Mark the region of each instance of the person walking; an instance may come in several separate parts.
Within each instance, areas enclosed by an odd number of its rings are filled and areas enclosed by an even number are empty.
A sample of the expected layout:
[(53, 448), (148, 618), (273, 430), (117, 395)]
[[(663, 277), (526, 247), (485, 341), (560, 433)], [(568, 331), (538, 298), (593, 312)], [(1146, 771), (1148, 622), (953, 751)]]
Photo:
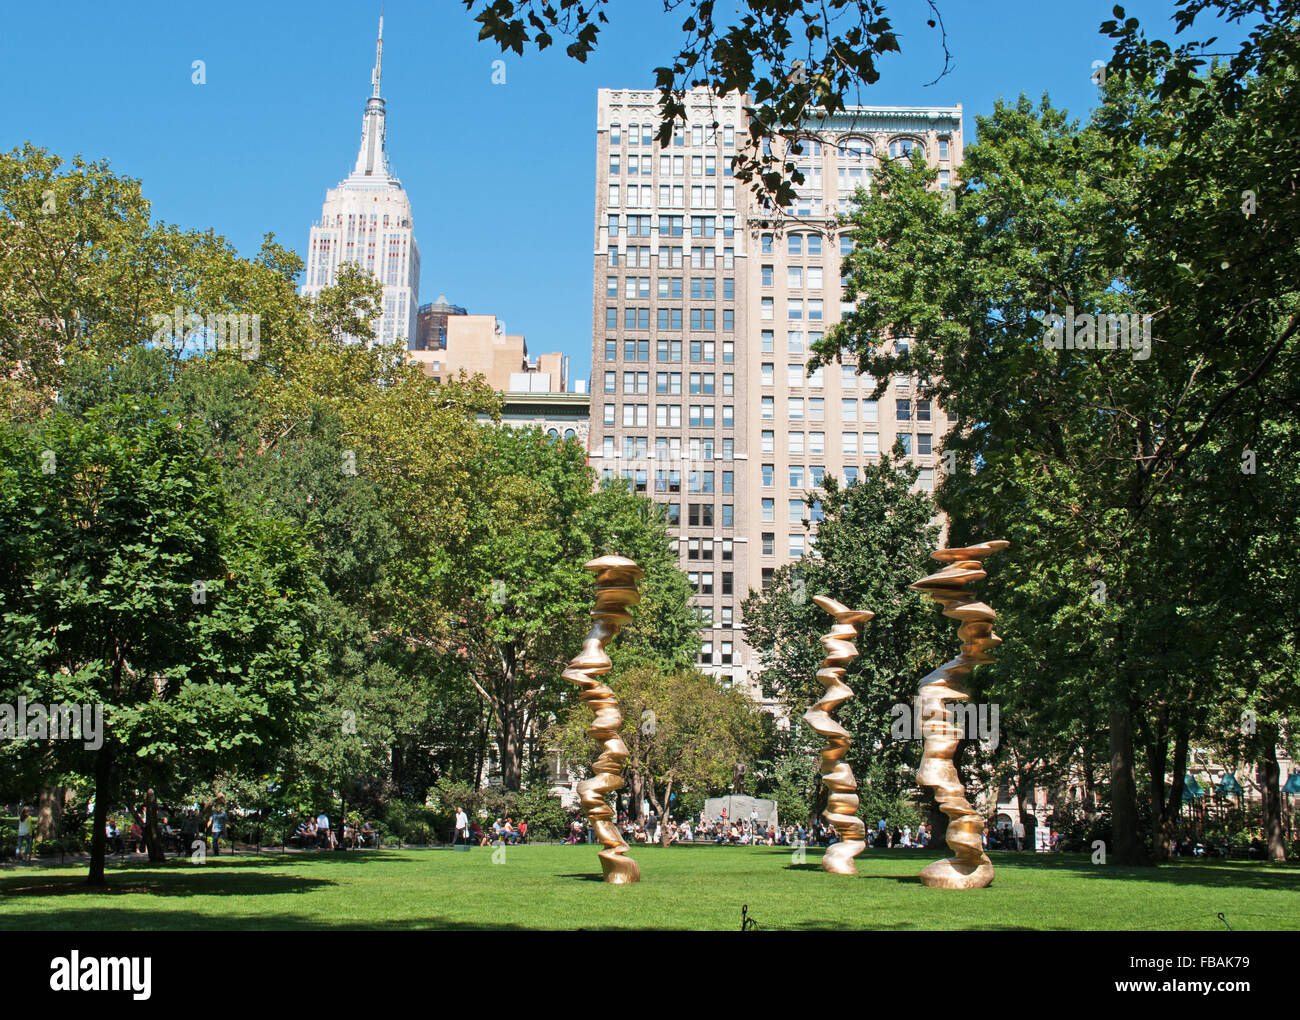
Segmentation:
[(219, 843), (226, 824), (226, 816), (223, 803), (219, 801), (209, 819), (208, 827), (212, 835), (212, 852), (214, 856), (219, 855)]
[(455, 818), (455, 832), (453, 842), (457, 845), (463, 845), (468, 841), (469, 829), (469, 825), (467, 815), (463, 807), (458, 807)]
[[(16, 855), (19, 859), (23, 859), (30, 863), (32, 858), (32, 840), (30, 818), (30, 812), (27, 807), (23, 807), (20, 814), (18, 826), (18, 837)], [(24, 846), (26, 850), (24, 858)]]

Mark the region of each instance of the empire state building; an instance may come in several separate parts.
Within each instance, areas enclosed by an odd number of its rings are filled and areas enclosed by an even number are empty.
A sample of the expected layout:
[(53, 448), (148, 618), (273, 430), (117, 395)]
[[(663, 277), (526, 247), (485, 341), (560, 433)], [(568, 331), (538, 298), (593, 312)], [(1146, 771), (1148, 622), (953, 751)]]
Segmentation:
[(311, 228), (303, 296), (314, 296), (336, 282), (339, 265), (351, 262), (361, 267), (383, 286), (382, 312), (375, 329), (376, 343), (409, 346), (416, 336), (420, 263), (409, 199), (389, 165), (385, 142), (385, 102), (380, 93), (383, 39), (383, 18), (381, 14), (371, 92), (365, 108), (360, 148), (353, 171), (336, 187), (328, 190), (319, 222)]

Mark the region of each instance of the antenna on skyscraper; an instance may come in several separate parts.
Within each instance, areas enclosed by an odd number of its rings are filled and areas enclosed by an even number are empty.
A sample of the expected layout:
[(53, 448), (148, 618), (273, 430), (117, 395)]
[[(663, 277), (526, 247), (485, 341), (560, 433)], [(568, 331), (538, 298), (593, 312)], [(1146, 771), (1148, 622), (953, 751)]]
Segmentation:
[(372, 75), (372, 97), (380, 97), (380, 86), (382, 65), (384, 6), (381, 2), (381, 11), (378, 34), (375, 65)]

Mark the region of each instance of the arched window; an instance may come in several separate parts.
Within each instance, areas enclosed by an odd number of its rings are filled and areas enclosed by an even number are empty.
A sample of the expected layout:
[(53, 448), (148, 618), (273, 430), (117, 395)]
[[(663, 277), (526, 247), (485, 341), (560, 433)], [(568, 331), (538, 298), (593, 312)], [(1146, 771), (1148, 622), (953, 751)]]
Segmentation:
[(564, 434), (564, 438), (566, 439), (576, 438), (576, 431), (570, 428), (565, 430)]
[(891, 158), (906, 158), (915, 162), (923, 161), (925, 157), (925, 151), (923, 145), (916, 139), (905, 137), (893, 139), (890, 143), (889, 150)]
[(859, 164), (870, 161), (874, 153), (872, 144), (869, 140), (862, 138), (850, 138), (839, 141), (839, 157), (843, 162)]

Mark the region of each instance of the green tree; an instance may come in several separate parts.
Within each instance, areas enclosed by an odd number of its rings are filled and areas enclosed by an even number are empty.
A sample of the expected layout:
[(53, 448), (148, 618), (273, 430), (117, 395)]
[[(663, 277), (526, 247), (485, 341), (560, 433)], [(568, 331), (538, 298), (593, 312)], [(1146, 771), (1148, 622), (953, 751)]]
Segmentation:
[[(752, 762), (762, 740), (760, 709), (744, 690), (720, 684), (716, 679), (690, 668), (666, 673), (653, 664), (640, 664), (609, 675), (607, 680), (625, 717), (621, 733), (631, 754), (625, 766), (629, 777), (636, 780), (631, 793), (638, 806), (642, 791), (662, 820), (671, 816), (674, 792), (720, 790), (730, 785), (735, 762)], [(587, 733), (592, 721), (592, 710), (579, 703), (572, 705), (557, 725), (547, 732), (548, 742), (573, 762), (591, 762), (597, 754)], [(666, 847), (670, 840), (666, 823), (661, 827), (661, 841)]]
[(316, 663), (318, 582), (301, 534), (279, 519), (242, 512), (224, 494), (216, 462), (202, 455), (198, 431), (143, 398), (92, 409), (81, 419), (58, 412), (42, 420), (34, 432), (5, 438), (17, 456), (6, 468), (2, 529), (14, 557), (6, 560), (2, 615), (8, 692), (44, 702), (103, 706), (102, 747), (86, 749), (77, 741), (50, 741), (46, 754), (94, 774), (96, 794), (89, 881), (104, 882), (105, 820), (115, 797), (128, 779), (150, 789), (164, 774), (232, 767), (255, 759), (262, 748), (289, 740), (310, 697), (309, 682)]
[(697, 640), (685, 577), (678, 571), (661, 510), (622, 487), (597, 491), (583, 448), (576, 442), (552, 442), (538, 429), (483, 428), (484, 459), (478, 470), (465, 540), (452, 536), (429, 551), (429, 560), (409, 563), (405, 578), (423, 595), (410, 603), (418, 612), (409, 618), (407, 634), (448, 654), (490, 711), (503, 784), (512, 791), (521, 788), (525, 760), (541, 760), (527, 744), (572, 694), (559, 675), (580, 644), (589, 623), (592, 578), (581, 565), (608, 550), (635, 557), (646, 572), (643, 606), (619, 642), (671, 664), (689, 661)]
[[(670, 145), (675, 123), (688, 117), (686, 89), (706, 87), (718, 95), (749, 94), (750, 137), (738, 139), (733, 165), (736, 178), (747, 183), (774, 209), (782, 209), (794, 202), (796, 185), (804, 183), (794, 161), (801, 143), (815, 136), (807, 123), (858, 101), (858, 90), (879, 80), (878, 61), (883, 54), (900, 51), (898, 34), (881, 0), (829, 0), (821, 4), (792, 3), (787, 0), (744, 0), (733, 19), (717, 10), (714, 0), (664, 1), (664, 13), (674, 15), (685, 6), (682, 48), (654, 72), (660, 98), (659, 145)], [(569, 40), (564, 52), (582, 63), (597, 47), (609, 0), (549, 2), (545, 0), (461, 0), (480, 26), (479, 38), (497, 43), (502, 52), (524, 53), (527, 46), (543, 51), (560, 40)], [(951, 59), (941, 18), (935, 0), (928, 0), (931, 15), (926, 24), (938, 34), (944, 59), (935, 81), (947, 74)]]
[[(929, 555), (940, 543), (934, 504), (928, 493), (914, 489), (918, 471), (884, 455), (878, 464), (865, 466), (859, 482), (842, 488), (829, 476), (822, 492), (806, 496), (810, 512), (821, 512), (814, 553), (776, 571), (767, 590), (750, 593), (743, 605), (749, 640), (759, 658), (764, 691), (779, 697), (792, 722), (791, 753), (805, 757), (820, 751), (821, 741), (802, 721), (803, 714), (825, 691), (814, 676), (825, 653), (818, 639), (832, 627), (832, 618), (813, 602), (813, 595), (826, 595), (853, 608), (869, 609), (876, 614), (857, 639), (858, 657), (848, 664), (845, 679), (855, 696), (839, 708), (836, 718), (854, 737), (847, 761), (859, 777), (873, 766), (886, 785), (880, 795), (890, 797), (915, 788), (913, 772), (919, 759), (919, 742), (894, 739), (891, 729), (894, 706), (911, 706), (918, 679), (951, 656), (954, 638), (930, 600), (908, 590), (908, 585), (936, 569)], [(814, 792), (818, 806), (825, 801), (820, 786)]]
[[(998, 608), (1005, 645), (987, 675), (1000, 700), (1028, 705), (1049, 675), (1060, 722), (1105, 705), (1116, 860), (1135, 863), (1146, 856), (1139, 818), (1139, 774), (1146, 773), (1153, 854), (1164, 857), (1180, 800), (1187, 753), (1214, 709), (1260, 674), (1285, 667), (1291, 644), (1267, 639), (1241, 658), (1223, 655), (1238, 630), (1286, 628), (1273, 572), (1257, 550), (1291, 561), (1286, 512), (1295, 508), (1295, 467), (1272, 457), (1292, 448), (1297, 400), (1297, 251), (1276, 226), (1295, 219), (1297, 200), (1278, 159), (1275, 124), (1294, 122), (1295, 34), (1288, 24), (1263, 25), (1249, 76), (1213, 68), (1182, 91), (1170, 60), (1152, 52), (1151, 74), (1108, 75), (1099, 109), (1082, 129), (1049, 104), (1004, 103), (978, 122), (979, 143), (968, 148), (954, 212), (930, 189), (934, 173), (886, 162), (854, 218), (855, 249), (844, 267), (858, 308), (817, 348), (816, 363), (834, 362), (844, 349), (878, 379), (911, 372), (961, 425), (944, 440), (954, 466), (937, 493), (958, 545), (979, 538), (1007, 537), (1013, 548), (988, 581), (987, 600)], [(1129, 313), (1151, 324), (1151, 342), (1127, 350), (1050, 345), (1052, 319)], [(1244, 179), (1270, 197), (1267, 222), (1243, 211)], [(1243, 450), (1267, 461), (1253, 474)], [(896, 336), (913, 340), (905, 351), (891, 341)]]

